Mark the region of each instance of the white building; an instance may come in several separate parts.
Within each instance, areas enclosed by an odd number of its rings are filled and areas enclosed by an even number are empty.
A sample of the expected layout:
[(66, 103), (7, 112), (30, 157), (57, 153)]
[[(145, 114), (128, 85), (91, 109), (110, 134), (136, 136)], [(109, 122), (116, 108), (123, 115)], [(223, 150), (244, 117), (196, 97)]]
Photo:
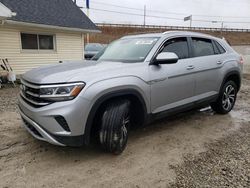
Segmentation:
[(92, 32), (100, 32), (94, 23), (70, 0), (0, 0), (0, 59), (8, 59), (13, 69), (17, 74), (21, 74), (33, 68), (44, 65), (70, 60), (80, 60), (84, 58), (84, 34)]

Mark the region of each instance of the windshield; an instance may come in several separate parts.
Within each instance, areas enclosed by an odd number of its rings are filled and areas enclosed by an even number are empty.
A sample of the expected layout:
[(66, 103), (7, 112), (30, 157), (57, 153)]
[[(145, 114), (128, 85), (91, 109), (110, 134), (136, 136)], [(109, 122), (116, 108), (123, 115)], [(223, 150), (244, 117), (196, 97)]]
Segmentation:
[(104, 47), (104, 46), (100, 44), (96, 44), (92, 43), (93, 44), (87, 44), (85, 47), (85, 51), (99, 51), (103, 49)]
[(139, 38), (128, 38), (122, 39), (115, 41), (109, 45), (102, 51), (96, 55), (93, 59), (95, 60), (110, 61), (131, 62), (143, 62), (150, 51), (157, 41), (159, 39), (155, 37), (141, 37)]

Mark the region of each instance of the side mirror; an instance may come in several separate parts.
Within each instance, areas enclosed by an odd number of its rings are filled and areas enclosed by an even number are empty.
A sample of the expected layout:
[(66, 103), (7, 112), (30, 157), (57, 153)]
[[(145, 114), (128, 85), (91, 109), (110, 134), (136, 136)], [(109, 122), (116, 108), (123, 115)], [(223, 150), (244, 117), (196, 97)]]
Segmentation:
[(154, 62), (154, 64), (172, 64), (177, 62), (179, 58), (178, 57), (175, 53), (169, 52), (161, 52), (163, 53), (159, 53), (156, 57), (156, 58)]

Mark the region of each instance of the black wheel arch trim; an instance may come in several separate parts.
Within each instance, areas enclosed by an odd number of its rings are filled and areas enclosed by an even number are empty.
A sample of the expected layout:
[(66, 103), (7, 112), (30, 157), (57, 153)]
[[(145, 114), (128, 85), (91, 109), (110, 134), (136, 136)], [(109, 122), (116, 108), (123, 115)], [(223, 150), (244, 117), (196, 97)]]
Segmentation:
[(235, 83), (240, 85), (236, 85), (238, 86), (237, 90), (239, 91), (241, 86), (241, 79), (242, 79), (241, 75), (239, 71), (234, 70), (232, 71), (231, 71), (227, 73), (226, 74), (223, 79), (222, 83), (220, 87), (220, 92), (221, 90), (222, 89), (224, 84), (225, 84), (226, 81), (230, 76), (237, 75), (239, 79), (239, 83)]
[(142, 105), (144, 113), (144, 123), (147, 119), (147, 107), (144, 99), (140, 93), (135, 89), (121, 89), (123, 90), (118, 90), (110, 92), (107, 93), (103, 95), (96, 100), (89, 113), (85, 127), (84, 136), (84, 143), (85, 145), (89, 145), (90, 142), (91, 130), (94, 120), (96, 114), (100, 106), (106, 101), (113, 98), (125, 95), (132, 95), (138, 98)]

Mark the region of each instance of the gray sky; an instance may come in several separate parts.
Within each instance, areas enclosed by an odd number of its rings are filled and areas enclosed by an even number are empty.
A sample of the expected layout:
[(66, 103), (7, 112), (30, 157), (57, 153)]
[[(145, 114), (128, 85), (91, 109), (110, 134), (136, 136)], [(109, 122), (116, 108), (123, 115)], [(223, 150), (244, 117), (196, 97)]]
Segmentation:
[[(183, 17), (193, 14), (193, 21), (192, 26), (211, 27), (221, 27), (222, 20), (225, 28), (250, 28), (250, 0), (136, 0), (104, 0), (106, 1), (98, 0), (90, 0), (90, 18), (96, 23), (116, 23), (139, 24), (143, 24), (144, 5), (146, 5), (146, 24), (151, 25), (166, 25), (189, 26), (189, 22), (184, 22)], [(85, 0), (77, 0), (78, 6), (85, 7)], [(124, 14), (114, 13), (116, 12), (121, 12)], [(123, 7), (128, 7), (133, 9), (123, 8)], [(217, 23), (212, 23), (212, 21), (217, 21)], [(86, 13), (86, 9), (82, 10)], [(110, 6), (115, 5), (117, 6)], [(115, 12), (108, 12), (113, 11)]]

